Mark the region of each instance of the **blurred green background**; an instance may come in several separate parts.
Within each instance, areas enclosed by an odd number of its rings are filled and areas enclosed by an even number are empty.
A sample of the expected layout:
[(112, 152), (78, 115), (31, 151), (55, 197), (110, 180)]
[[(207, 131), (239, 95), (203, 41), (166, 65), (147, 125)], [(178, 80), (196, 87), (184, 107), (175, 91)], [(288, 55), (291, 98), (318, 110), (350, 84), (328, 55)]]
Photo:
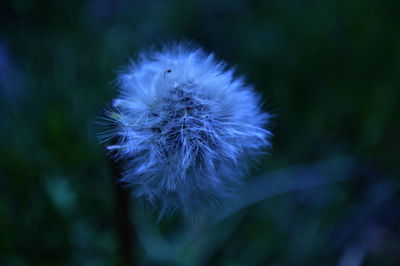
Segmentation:
[[(200, 254), (195, 252), (202, 246), (196, 243), (173, 258), (167, 258), (166, 251), (151, 238), (134, 239), (132, 254), (137, 265), (400, 265), (399, 197), (400, 103), (400, 40), (399, 1), (338, 0), (200, 1), (138, 1), (116, 0), (63, 1), (5, 0), (0, 5), (0, 192), (0, 265), (13, 266), (36, 265), (120, 265), (117, 236), (115, 232), (115, 197), (110, 163), (95, 134), (102, 130), (96, 123), (101, 110), (115, 95), (113, 84), (117, 71), (140, 51), (153, 45), (184, 38), (194, 41), (238, 69), (263, 96), (265, 109), (276, 114), (270, 127), (274, 134), (273, 148), (254, 171), (254, 175), (331, 158), (350, 156), (363, 163), (353, 174), (362, 177), (357, 180), (273, 197), (255, 204), (228, 218), (220, 226), (208, 231), (209, 240)], [(132, 214), (135, 231), (149, 230), (157, 236), (176, 235), (184, 229), (178, 217), (166, 219), (157, 225), (151, 213), (139, 219), (139, 215)]]

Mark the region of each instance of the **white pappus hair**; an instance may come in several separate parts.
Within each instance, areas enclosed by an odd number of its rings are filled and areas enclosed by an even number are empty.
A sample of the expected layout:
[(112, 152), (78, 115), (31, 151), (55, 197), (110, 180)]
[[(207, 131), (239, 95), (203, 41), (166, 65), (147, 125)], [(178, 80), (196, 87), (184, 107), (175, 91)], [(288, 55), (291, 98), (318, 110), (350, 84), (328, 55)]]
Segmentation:
[(207, 54), (201, 48), (191, 49), (182, 42), (159, 50), (140, 54), (139, 59), (131, 64), (118, 78), (118, 94), (105, 118), (112, 129), (102, 134), (103, 140), (114, 139), (114, 144), (108, 146), (116, 158), (124, 160), (124, 172), (121, 181), (133, 187), (133, 192), (136, 197), (144, 197), (150, 203), (161, 207), (161, 213), (178, 210), (189, 216), (203, 212), (233, 196), (235, 189), (241, 182), (248, 167), (248, 159), (261, 152), (269, 145), (268, 137), (272, 134), (265, 129), (270, 115), (261, 111), (259, 98), (252, 87), (244, 83), (242, 78), (234, 76), (234, 71), (227, 68), (225, 63), (216, 60), (213, 54)]

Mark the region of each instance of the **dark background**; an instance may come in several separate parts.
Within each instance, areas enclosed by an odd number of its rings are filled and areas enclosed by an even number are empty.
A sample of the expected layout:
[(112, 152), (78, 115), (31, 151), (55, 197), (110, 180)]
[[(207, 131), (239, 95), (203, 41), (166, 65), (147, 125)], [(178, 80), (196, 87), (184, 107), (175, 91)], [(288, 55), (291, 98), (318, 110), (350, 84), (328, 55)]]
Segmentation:
[[(248, 207), (238, 216), (228, 217), (224, 223), (229, 232), (224, 234), (217, 230), (208, 233), (217, 246), (209, 245), (196, 257), (197, 244), (169, 259), (165, 250), (149, 238), (134, 239), (132, 253), (137, 265), (400, 265), (399, 202), (398, 198), (400, 135), (399, 111), (400, 1), (337, 0), (201, 1), (129, 1), (125, 0), (53, 1), (14, 0), (1, 2), (0, 10), (0, 265), (14, 266), (35, 265), (118, 265), (121, 256), (118, 252), (118, 238), (115, 232), (115, 198), (112, 173), (106, 154), (95, 135), (102, 130), (96, 123), (102, 107), (109, 103), (114, 95), (113, 84), (117, 71), (140, 51), (153, 45), (184, 38), (194, 41), (238, 69), (263, 96), (266, 110), (276, 114), (270, 127), (274, 134), (273, 148), (254, 171), (255, 175), (300, 164), (313, 163), (326, 159), (347, 156), (357, 160), (357, 180), (273, 197)], [(161, 228), (161, 234), (177, 235), (182, 229), (178, 218), (168, 218), (150, 228)], [(139, 235), (144, 229), (136, 225)]]

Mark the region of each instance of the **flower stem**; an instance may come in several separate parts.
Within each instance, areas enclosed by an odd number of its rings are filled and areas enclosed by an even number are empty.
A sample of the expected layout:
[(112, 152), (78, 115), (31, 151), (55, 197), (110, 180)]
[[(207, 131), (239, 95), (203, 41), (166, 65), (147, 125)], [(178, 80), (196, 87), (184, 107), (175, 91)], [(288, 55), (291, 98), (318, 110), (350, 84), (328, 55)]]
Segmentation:
[(134, 230), (130, 211), (132, 207), (128, 190), (122, 187), (122, 186), (118, 181), (120, 177), (120, 166), (118, 162), (111, 162), (112, 172), (113, 173), (112, 178), (113, 178), (112, 182), (114, 194), (115, 221), (115, 232), (117, 236), (120, 261), (120, 266), (131, 266), (135, 265), (134, 260), (134, 255), (136, 240), (136, 234)]

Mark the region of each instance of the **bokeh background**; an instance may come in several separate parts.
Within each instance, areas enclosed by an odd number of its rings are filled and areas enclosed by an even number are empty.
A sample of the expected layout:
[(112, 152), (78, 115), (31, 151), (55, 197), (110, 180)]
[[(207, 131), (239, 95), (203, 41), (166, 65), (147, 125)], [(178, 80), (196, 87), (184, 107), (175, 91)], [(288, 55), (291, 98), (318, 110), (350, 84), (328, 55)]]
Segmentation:
[[(272, 151), (260, 161), (252, 174), (256, 176), (282, 169), (285, 178), (294, 178), (301, 188), (302, 180), (291, 167), (298, 165), (310, 165), (310, 175), (325, 181), (324, 171), (312, 172), (325, 159), (351, 158), (353, 166), (345, 181), (276, 195), (257, 202), (228, 217), (224, 221), (201, 233), (206, 238), (199, 242), (194, 235), (188, 247), (180, 247), (179, 237), (195, 230), (184, 225), (178, 215), (157, 222), (156, 214), (133, 200), (129, 203), (130, 222), (134, 233), (128, 246), (136, 265), (400, 265), (399, 197), (400, 104), (400, 61), (399, 1), (337, 0), (276, 0), (260, 1), (226, 0), (183, 1), (155, 0), (139, 1), (117, 0), (61, 1), (5, 0), (0, 5), (0, 265), (13, 266), (38, 265), (127, 265), (121, 254), (117, 226), (119, 204), (110, 163), (95, 134), (102, 130), (96, 123), (102, 109), (115, 95), (113, 84), (117, 71), (140, 51), (153, 45), (184, 38), (192, 40), (236, 67), (263, 96), (265, 109), (276, 114), (270, 127), (274, 134)], [(333, 167), (341, 169), (341, 159)], [(270, 190), (275, 190), (271, 179)]]

